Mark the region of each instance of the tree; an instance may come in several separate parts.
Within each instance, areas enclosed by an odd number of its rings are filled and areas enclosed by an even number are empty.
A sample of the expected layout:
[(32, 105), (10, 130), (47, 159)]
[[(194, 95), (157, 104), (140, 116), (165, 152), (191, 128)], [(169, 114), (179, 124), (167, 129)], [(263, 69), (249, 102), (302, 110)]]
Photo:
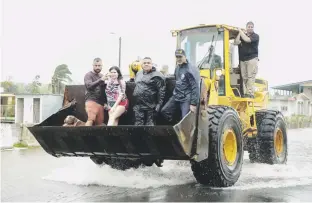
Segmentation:
[(7, 93), (17, 93), (18, 89), (17, 85), (13, 82), (9, 80), (7, 80), (2, 82), (1, 83), (1, 87), (2, 87), (4, 92)]
[(28, 85), (26, 89), (27, 89), (27, 92), (31, 93), (36, 94), (40, 93), (40, 89), (41, 83), (39, 82), (40, 76), (41, 75), (36, 75), (32, 83)]
[(63, 88), (65, 83), (70, 82), (72, 82), (72, 80), (70, 76), (72, 74), (68, 68), (69, 67), (65, 64), (60, 64), (62, 65), (57, 66), (52, 77), (52, 93), (61, 93), (61, 91)]

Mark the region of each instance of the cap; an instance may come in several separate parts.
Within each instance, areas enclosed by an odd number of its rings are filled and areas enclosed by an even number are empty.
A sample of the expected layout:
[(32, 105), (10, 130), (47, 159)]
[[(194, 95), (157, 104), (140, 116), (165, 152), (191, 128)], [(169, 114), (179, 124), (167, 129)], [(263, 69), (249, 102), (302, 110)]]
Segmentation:
[(175, 55), (178, 56), (185, 56), (185, 51), (182, 49), (178, 49), (175, 51)]

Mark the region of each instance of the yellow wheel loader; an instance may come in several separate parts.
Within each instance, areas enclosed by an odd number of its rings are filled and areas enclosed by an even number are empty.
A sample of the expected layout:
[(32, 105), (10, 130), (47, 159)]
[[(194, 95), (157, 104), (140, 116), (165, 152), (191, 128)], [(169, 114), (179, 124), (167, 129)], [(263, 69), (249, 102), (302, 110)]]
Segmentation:
[[(248, 151), (251, 162), (255, 162), (271, 164), (284, 164), (287, 160), (287, 132), (283, 115), (278, 111), (266, 109), (268, 101), (268, 82), (258, 78), (255, 82), (255, 98), (242, 98), (242, 82), (237, 54), (237, 46), (232, 45), (238, 33), (238, 28), (225, 25), (201, 25), (190, 28), (172, 31), (172, 35), (176, 37), (177, 47), (185, 50), (189, 62), (197, 65), (200, 71), (201, 79), (200, 83), (201, 96), (196, 113), (189, 112), (184, 118), (180, 119), (180, 112), (177, 112), (175, 119), (169, 123), (158, 114), (157, 126), (134, 126), (134, 115), (132, 110), (133, 100), (132, 94), (136, 84), (130, 80), (126, 84), (126, 93), (130, 102), (129, 110), (120, 118), (119, 126), (62, 126), (66, 117), (71, 115), (82, 121), (86, 122), (86, 115), (84, 107), (84, 97), (85, 89), (83, 85), (67, 86), (64, 96), (63, 108), (39, 124), (28, 128), (32, 133), (46, 152), (56, 157), (68, 156), (75, 157), (90, 157), (93, 162), (100, 165), (105, 164), (120, 170), (124, 170), (141, 166), (150, 166), (154, 164), (161, 167), (164, 160), (185, 160), (190, 161), (193, 173), (197, 181), (202, 184), (217, 187), (226, 187), (234, 185), (239, 178), (242, 168), (244, 151)], [(165, 103), (172, 94), (175, 84), (175, 77), (167, 74)], [(107, 123), (107, 111), (105, 118)]]

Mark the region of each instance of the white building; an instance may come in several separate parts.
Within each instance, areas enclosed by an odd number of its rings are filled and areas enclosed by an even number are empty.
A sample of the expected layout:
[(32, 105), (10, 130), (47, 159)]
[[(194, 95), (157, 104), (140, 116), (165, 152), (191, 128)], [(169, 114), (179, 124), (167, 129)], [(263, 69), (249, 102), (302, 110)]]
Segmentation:
[(312, 80), (308, 80), (310, 81), (306, 81), (271, 87), (273, 89), (273, 93), (270, 97), (269, 108), (282, 111), (282, 112), (285, 116), (298, 115), (312, 116)]
[(41, 122), (50, 116), (58, 111), (62, 106), (63, 101), (63, 97), (62, 95), (52, 94), (19, 94), (15, 95), (15, 123), (35, 124)]

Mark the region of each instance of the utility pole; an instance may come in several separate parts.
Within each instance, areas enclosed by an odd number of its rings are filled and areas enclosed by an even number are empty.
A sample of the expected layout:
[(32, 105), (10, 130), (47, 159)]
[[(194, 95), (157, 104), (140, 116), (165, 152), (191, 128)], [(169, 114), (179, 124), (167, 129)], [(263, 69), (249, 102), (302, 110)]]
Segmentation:
[[(120, 69), (121, 67), (121, 47), (122, 39), (120, 35), (119, 38), (119, 47), (118, 45), (119, 49), (118, 60), (118, 65)], [(115, 35), (117, 34), (114, 32), (110, 32), (110, 34)]]

